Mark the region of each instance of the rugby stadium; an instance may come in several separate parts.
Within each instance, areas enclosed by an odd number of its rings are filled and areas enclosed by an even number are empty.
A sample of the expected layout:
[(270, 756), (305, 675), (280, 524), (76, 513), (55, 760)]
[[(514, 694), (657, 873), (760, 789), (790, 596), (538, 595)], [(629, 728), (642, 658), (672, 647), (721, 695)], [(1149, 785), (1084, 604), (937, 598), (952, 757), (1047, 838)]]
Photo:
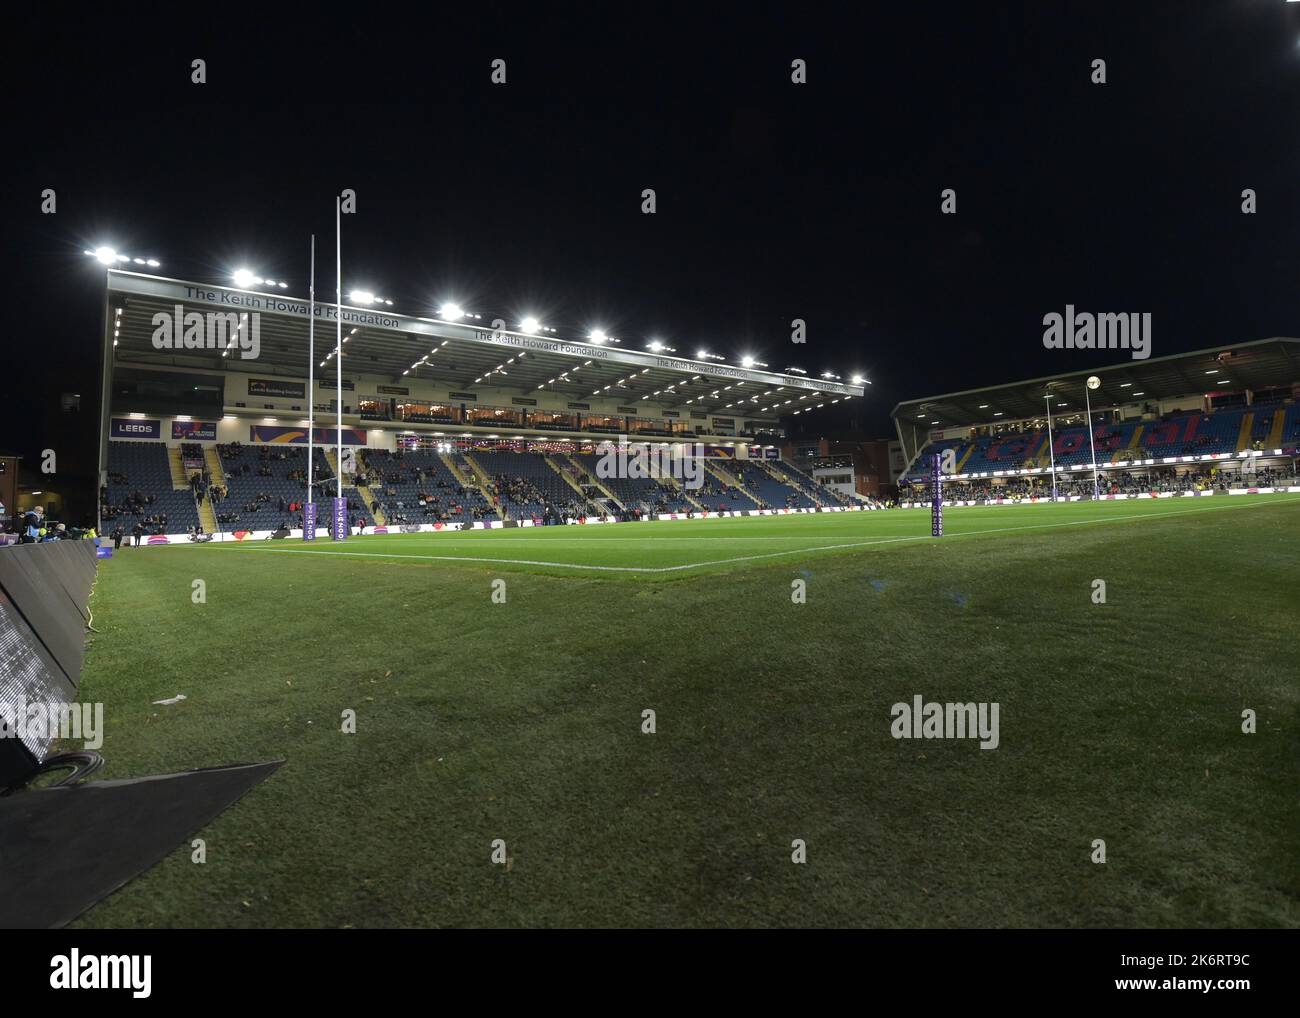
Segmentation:
[(226, 1008), (281, 994), (299, 1006), (372, 1007), (397, 987), (493, 1006), (544, 1006), (546, 989), (606, 1004), (629, 986), (685, 999), (717, 987), (733, 1009), (816, 988), (964, 1006), (1174, 990), (1177, 997), (1295, 998), (1294, 939), (1300, 920), (1300, 330), (1296, 315), (1300, 73), (1300, 2), (1192, 3), (620, 9), (493, 6), (275, 24), (277, 11), (16, 10), (11, 18), (5, 346), (0, 371), (0, 903), (7, 1004), (96, 1006), (111, 996)]
[[(1286, 926), (1299, 919), (1295, 897), (1268, 893), (1275, 874), (1293, 863), (1294, 655), (1300, 508), (1300, 341), (1282, 338), (907, 401), (893, 411), (904, 467), (871, 493), (817, 480), (845, 470), (786, 438), (783, 424), (830, 401), (864, 399), (870, 383), (786, 372), (532, 331), (313, 302), (262, 289), (178, 280), (111, 268), (105, 272), (99, 564), (80, 697), (105, 704), (104, 776), (168, 773), (245, 760), (284, 760), (276, 775), (210, 823), (203, 838), (226, 847), (197, 882), (189, 850), (175, 852), (74, 921), (85, 926), (793, 925)], [(914, 699), (1000, 706), (983, 743), (867, 723)], [(310, 482), (316, 503), (344, 499), (345, 524), (302, 530)], [(197, 323), (189, 344), (159, 342), (167, 318)], [(818, 857), (816, 872), (790, 865), (792, 844)], [(1259, 737), (1243, 742), (1243, 717), (1258, 718)], [(1115, 854), (1103, 870), (1093, 858), (1101, 842)], [(942, 510), (929, 498), (938, 464)]]

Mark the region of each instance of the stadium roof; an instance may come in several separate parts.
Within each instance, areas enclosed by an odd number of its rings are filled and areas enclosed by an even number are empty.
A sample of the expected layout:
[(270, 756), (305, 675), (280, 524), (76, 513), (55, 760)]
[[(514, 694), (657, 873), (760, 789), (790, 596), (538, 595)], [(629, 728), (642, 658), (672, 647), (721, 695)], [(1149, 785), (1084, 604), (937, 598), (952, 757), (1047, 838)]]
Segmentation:
[[(516, 390), (522, 394), (546, 390), (581, 399), (595, 396), (668, 408), (774, 418), (800, 407), (817, 393), (837, 398), (863, 395), (864, 385), (629, 349), (614, 345), (492, 329), (486, 325), (469, 325), (344, 304), (342, 309), (344, 378), (362, 374), (388, 377), (395, 382), (422, 377), (460, 389), (480, 384)], [(120, 362), (306, 377), (309, 330), (308, 300), (270, 292), (202, 284), (113, 269), (106, 274), (111, 320), (120, 306), (115, 357)], [(174, 311), (179, 304), (187, 311), (259, 312), (260, 350), (257, 359), (240, 359), (239, 351), (155, 349), (153, 314)], [(316, 303), (315, 356), (317, 377), (334, 378), (335, 304)]]
[(927, 427), (973, 425), (1030, 418), (1044, 414), (1046, 393), (1053, 394), (1053, 412), (1083, 411), (1086, 378), (1096, 374), (1103, 384), (1090, 397), (1094, 409), (1142, 400), (1154, 401), (1197, 393), (1226, 393), (1268, 388), (1300, 379), (1300, 339), (1277, 337), (1147, 360), (1130, 360), (1119, 364), (907, 401), (898, 404), (892, 412), (896, 421)]

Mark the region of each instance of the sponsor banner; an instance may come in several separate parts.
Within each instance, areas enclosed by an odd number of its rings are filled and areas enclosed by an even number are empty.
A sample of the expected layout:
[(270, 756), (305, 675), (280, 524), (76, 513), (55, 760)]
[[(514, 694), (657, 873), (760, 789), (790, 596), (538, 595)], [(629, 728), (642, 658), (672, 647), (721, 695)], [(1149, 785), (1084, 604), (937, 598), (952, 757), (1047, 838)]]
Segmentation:
[(409, 387), (402, 386), (382, 385), (376, 386), (376, 391), (381, 394), (403, 396), (409, 396), (410, 392)]
[(537, 406), (537, 400), (528, 398), (516, 397), (512, 397), (511, 401), (512, 405), (535, 407)]
[(567, 402), (567, 409), (572, 410), (590, 410), (590, 404), (583, 402)]
[(123, 418), (112, 418), (110, 436), (114, 438), (161, 439), (161, 422), (156, 419), (146, 420)]
[(335, 540), (343, 540), (349, 536), (349, 524), (346, 498), (340, 497), (334, 497), (331, 501), (332, 506), (331, 517), (331, 531), (330, 536)]
[[(307, 440), (307, 429), (303, 427), (292, 427), (265, 425), (249, 425), (249, 441), (255, 443), (280, 444), (305, 444)], [(344, 428), (342, 432), (342, 444), (346, 446), (365, 446), (367, 441), (367, 433), (366, 429)], [(337, 444), (336, 431), (332, 428), (314, 428), (313, 433), (313, 440), (315, 444), (323, 446), (333, 446)]]
[(216, 422), (183, 421), (172, 421), (172, 440), (203, 441), (216, 441)]
[(248, 396), (259, 396), (295, 398), (305, 398), (306, 392), (305, 383), (270, 379), (248, 379)]
[[(338, 380), (318, 379), (318, 389), (336, 391), (338, 387)], [(342, 381), (342, 389), (345, 391), (354, 391), (355, 387), (355, 383), (346, 379)]]
[(680, 412), (667, 410), (661, 411), (661, 416), (665, 418), (680, 418), (681, 416)]
[(477, 395), (474, 393), (450, 391), (448, 395), (450, 400), (471, 401), (477, 401)]
[(302, 534), (302, 538), (309, 541), (315, 539), (317, 522), (317, 504), (314, 502), (308, 502), (303, 507), (303, 516), (304, 526)]
[(736, 455), (735, 449), (731, 447), (716, 445), (705, 445), (704, 456), (710, 458), (719, 458), (734, 459)]

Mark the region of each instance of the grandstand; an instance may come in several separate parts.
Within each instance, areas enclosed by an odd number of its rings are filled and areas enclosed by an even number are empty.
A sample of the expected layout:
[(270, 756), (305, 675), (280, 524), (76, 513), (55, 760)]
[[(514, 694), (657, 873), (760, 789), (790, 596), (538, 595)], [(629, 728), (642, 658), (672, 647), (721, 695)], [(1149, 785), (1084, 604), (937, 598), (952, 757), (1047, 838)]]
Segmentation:
[[(865, 383), (771, 371), (620, 346), (616, 341), (572, 341), (354, 307), (343, 307), (343, 356), (333, 357), (333, 306), (318, 306), (317, 347), (310, 377), (306, 302), (269, 293), (210, 286), (114, 269), (107, 273), (108, 298), (103, 337), (105, 412), (101, 424), (101, 468), (129, 480), (107, 484), (100, 522), (138, 515), (160, 544), (195, 527), (227, 536), (301, 528), (309, 412), (316, 428), (314, 469), (321, 524), (339, 479), (339, 420), (344, 459), (343, 493), (353, 528), (455, 523), (482, 526), (558, 523), (591, 517), (621, 519), (690, 514), (843, 508), (849, 501), (780, 461), (781, 415), (862, 396)], [(672, 477), (597, 476), (602, 437), (617, 436), (683, 449), (704, 460), (704, 486), (693, 492)], [(158, 348), (153, 342), (155, 314), (203, 313), (211, 326), (225, 313), (256, 315), (257, 344)]]
[[(909, 463), (901, 481), (917, 483), (928, 475), (931, 454), (952, 451), (951, 481), (989, 481), (996, 489), (1014, 478), (1042, 477), (1048, 490), (1054, 475), (1059, 485), (1086, 476), (1090, 495), (1094, 457), (1104, 490), (1130, 484), (1139, 471), (1147, 488), (1171, 485), (1202, 470), (1210, 483), (1243, 483), (1242, 462), (1250, 460), (1250, 474), (1265, 469), (1293, 477), (1300, 444), (1300, 339), (1278, 338), (1261, 341), (904, 402), (892, 412)], [(1092, 433), (1089, 437), (1085, 383), (1094, 374), (1101, 383), (1087, 398), (1091, 403)]]
[(198, 505), (188, 481), (174, 473), (166, 445), (114, 442), (110, 448), (106, 483), (102, 490), (101, 507), (101, 525), (122, 526), (128, 531), (140, 523), (148, 534), (181, 533), (200, 524)]

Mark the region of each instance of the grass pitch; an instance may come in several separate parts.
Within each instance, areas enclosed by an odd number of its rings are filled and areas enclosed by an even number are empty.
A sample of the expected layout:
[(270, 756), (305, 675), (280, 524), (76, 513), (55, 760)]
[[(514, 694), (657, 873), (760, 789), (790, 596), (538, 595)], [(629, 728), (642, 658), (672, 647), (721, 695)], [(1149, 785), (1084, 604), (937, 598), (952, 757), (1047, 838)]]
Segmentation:
[[(204, 829), (208, 863), (195, 865), (186, 846), (82, 917), (83, 926), (1300, 926), (1300, 816), (1293, 787), (1300, 754), (1300, 498), (1276, 496), (950, 510), (943, 540), (931, 540), (923, 510), (363, 538), (329, 542), (126, 549), (100, 567), (82, 699), (105, 702), (107, 778), (285, 757), (281, 771)], [(974, 742), (894, 740), (889, 708), (918, 694), (931, 701), (999, 702), (1001, 746), (982, 752)], [(340, 733), (341, 712), (357, 711), (357, 734)], [(791, 863), (792, 839), (807, 842), (807, 864)], [(510, 861), (493, 866), (491, 842), (501, 838)], [(656, 711), (656, 735), (641, 733), (644, 709)], [(1091, 862), (1094, 839), (1106, 840), (1107, 863)], [(1241, 733), (1246, 708), (1257, 713), (1257, 734)], [(492, 603), (492, 580), (505, 579), (506, 603)], [(1106, 580), (1106, 604), (1093, 604), (1093, 580)], [(806, 584), (807, 603), (792, 604), (792, 581)], [(192, 603), (193, 580), (204, 580), (207, 603)]]

